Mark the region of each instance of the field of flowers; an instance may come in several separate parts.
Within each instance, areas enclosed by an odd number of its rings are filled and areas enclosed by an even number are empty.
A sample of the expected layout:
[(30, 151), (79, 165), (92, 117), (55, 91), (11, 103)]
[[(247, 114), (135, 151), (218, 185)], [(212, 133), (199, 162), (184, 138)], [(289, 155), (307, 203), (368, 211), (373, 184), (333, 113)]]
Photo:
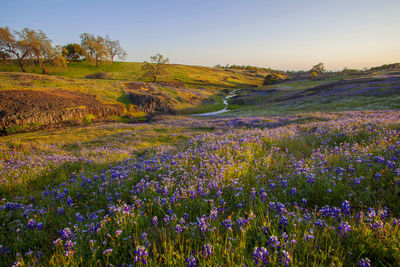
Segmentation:
[(0, 265), (67, 266), (262, 266), (266, 265), (285, 266), (400, 266), (400, 137), (400, 111), (360, 112), (325, 113), (263, 118), (230, 118), (204, 119), (167, 117), (160, 121), (147, 124), (134, 124), (94, 125), (81, 128), (9, 136), (0, 138)]

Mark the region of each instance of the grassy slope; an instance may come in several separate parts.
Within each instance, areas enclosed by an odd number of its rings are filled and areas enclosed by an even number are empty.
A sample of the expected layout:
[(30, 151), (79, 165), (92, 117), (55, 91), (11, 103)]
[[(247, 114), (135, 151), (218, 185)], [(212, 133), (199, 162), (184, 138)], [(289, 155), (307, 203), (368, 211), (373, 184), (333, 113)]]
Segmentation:
[[(238, 70), (224, 70), (208, 67), (181, 65), (171, 65), (173, 64), (167, 66), (167, 73), (159, 77), (158, 80), (163, 81), (175, 81), (182, 82), (189, 87), (203, 87), (209, 89), (214, 89), (230, 87), (237, 87), (246, 84), (260, 85), (262, 83), (262, 79), (257, 77), (253, 74)], [(143, 78), (144, 71), (141, 69), (144, 63), (128, 62), (116, 62), (113, 64), (106, 64), (102, 65), (97, 68), (85, 62), (78, 63), (70, 63), (66, 73), (55, 73), (55, 74), (69, 77), (82, 78), (91, 73), (102, 72), (110, 73), (114, 79), (125, 80), (132, 80), (151, 81), (151, 78)]]
[[(286, 101), (281, 100), (301, 91), (319, 85), (354, 77), (356, 76), (339, 74), (322, 80), (291, 81), (269, 86), (261, 86), (256, 90), (277, 90), (276, 92), (265, 94), (249, 94), (246, 90), (240, 94), (246, 96), (246, 103), (230, 105), (231, 112), (222, 115), (242, 115), (246, 116), (263, 115), (290, 114), (310, 112), (363, 109), (395, 109), (399, 108), (397, 96), (360, 96), (348, 98), (338, 97), (298, 99)], [(143, 79), (142, 63), (126, 62), (116, 62), (112, 64), (103, 64), (97, 68), (85, 62), (69, 63), (66, 73), (54, 70), (53, 76), (44, 76), (48, 80), (18, 81), (9, 78), (9, 74), (0, 72), (0, 89), (37, 89), (58, 88), (66, 90), (74, 90), (97, 95), (99, 100), (106, 102), (123, 104), (130, 110), (129, 101), (122, 91), (124, 82), (134, 80), (149, 81), (148, 77)], [(171, 88), (159, 88), (179, 102), (175, 106), (179, 114), (189, 114), (213, 111), (223, 108), (222, 101), (224, 94), (219, 89), (232, 88), (247, 88), (251, 85), (261, 85), (262, 81), (259, 75), (264, 75), (268, 73), (252, 73), (240, 70), (228, 70), (197, 66), (175, 65), (170, 64), (167, 68), (167, 74), (159, 77), (159, 81), (171, 81), (180, 82), (191, 88), (200, 88), (200, 91), (194, 91), (206, 95), (210, 101), (195, 105), (179, 101), (185, 93)], [(94, 80), (82, 79), (87, 75), (98, 72), (105, 72), (111, 74), (112, 80)], [(18, 66), (12, 65), (0, 65), (0, 71), (11, 70), (18, 70)], [(31, 67), (30, 71), (40, 71)]]
[[(346, 79), (353, 78), (352, 76), (339, 74), (328, 79), (311, 81), (291, 81), (269, 86), (265, 86), (258, 88), (260, 92), (264, 90), (270, 92), (264, 94), (253, 92), (243, 91), (240, 95), (244, 97), (245, 103), (230, 105), (231, 112), (224, 115), (245, 116), (266, 116), (288, 114), (293, 114), (315, 112), (335, 111), (358, 110), (371, 110), (396, 109), (400, 109), (400, 91), (389, 94), (385, 93), (385, 89), (393, 85), (389, 83), (383, 83), (379, 85), (381, 89), (377, 89), (378, 95), (366, 95), (361, 92), (351, 96), (336, 95), (324, 96), (320, 95), (300, 98), (290, 98), (294, 95), (313, 87)], [(367, 86), (362, 83), (358, 89), (362, 89)]]
[[(230, 87), (239, 87), (245, 85), (260, 85), (262, 82), (262, 78), (256, 77), (256, 74), (265, 74), (268, 72), (256, 73), (251, 73), (240, 70), (226, 70), (208, 67), (169, 64), (167, 67), (167, 73), (158, 78), (159, 81), (176, 81), (181, 82), (190, 87), (202, 87), (210, 89), (214, 89)], [(83, 78), (89, 74), (100, 72), (105, 72), (111, 74), (112, 78), (118, 80), (130, 80), (151, 81), (151, 78), (143, 78), (144, 71), (141, 69), (144, 63), (130, 62), (114, 62), (113, 64), (107, 63), (103, 64), (98, 67), (93, 66), (85, 62), (79, 62), (77, 63), (69, 63), (66, 71), (62, 71), (55, 69), (51, 72), (52, 75), (69, 77), (70, 78)], [(0, 71), (16, 72), (20, 70), (17, 65), (9, 64), (5, 65), (0, 63)], [(32, 66), (27, 66), (28, 72), (36, 73), (40, 73), (40, 70)]]
[[(66, 72), (55, 69), (51, 72), (51, 75), (34, 75), (33, 80), (30, 74), (21, 79), (12, 79), (13, 74), (4, 72), (19, 72), (18, 65), (8, 64), (0, 64), (0, 90), (22, 90), (26, 89), (33, 90), (59, 89), (77, 91), (96, 95), (98, 99), (104, 102), (111, 103), (123, 104), (129, 109), (129, 101), (122, 91), (122, 87), (126, 81), (151, 81), (147, 78), (143, 78), (144, 71), (141, 69), (144, 63), (126, 62), (116, 62), (112, 64), (105, 64), (101, 65), (97, 68), (85, 62), (80, 62), (76, 63), (69, 63)], [(167, 65), (167, 74), (158, 77), (158, 81), (166, 81), (181, 82), (186, 86), (190, 88), (199, 88), (199, 91), (194, 91), (195, 94), (203, 94), (211, 100), (199, 105), (194, 105), (179, 101), (176, 107), (180, 114), (185, 114), (214, 111), (221, 108), (223, 94), (219, 93), (219, 89), (232, 88), (242, 88), (251, 85), (260, 85), (263, 79), (255, 75), (264, 75), (267, 73), (252, 73), (240, 70), (225, 70), (207, 67), (179, 65)], [(95, 80), (83, 79), (89, 74), (98, 73), (96, 72), (105, 72), (111, 74), (112, 80)], [(159, 88), (177, 100), (184, 97), (185, 92), (163, 88)], [(27, 66), (28, 71), (34, 73), (39, 73), (40, 70), (32, 66)]]

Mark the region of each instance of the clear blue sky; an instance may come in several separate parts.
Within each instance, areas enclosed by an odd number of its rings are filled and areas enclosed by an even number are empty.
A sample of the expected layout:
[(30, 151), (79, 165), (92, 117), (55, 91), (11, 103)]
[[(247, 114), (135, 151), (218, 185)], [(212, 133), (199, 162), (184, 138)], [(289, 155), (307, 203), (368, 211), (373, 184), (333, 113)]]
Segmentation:
[(396, 62), (400, 62), (400, 0), (229, 0), (129, 0), (125, 1), (45, 0), (8, 0), (1, 4), (0, 26), (7, 26), (13, 29), (19, 30), (25, 27), (43, 30), (54, 43), (63, 45), (70, 42), (80, 42), (79, 35), (84, 32), (104, 36), (108, 34), (113, 40), (120, 40), (122, 46), (128, 53), (127, 61), (141, 61), (146, 60), (155, 53), (161, 53), (170, 58), (171, 63), (212, 66), (218, 64), (234, 64), (263, 66), (285, 70), (309, 69), (317, 63), (324, 62), (327, 69), (338, 70), (344, 67), (360, 68)]

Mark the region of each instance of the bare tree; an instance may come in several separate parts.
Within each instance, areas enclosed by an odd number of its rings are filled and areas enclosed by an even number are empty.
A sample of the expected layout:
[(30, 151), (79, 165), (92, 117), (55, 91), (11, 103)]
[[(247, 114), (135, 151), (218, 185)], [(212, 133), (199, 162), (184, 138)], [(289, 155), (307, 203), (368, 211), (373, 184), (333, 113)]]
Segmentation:
[(100, 36), (95, 37), (94, 35), (86, 33), (84, 33), (80, 35), (81, 41), (81, 46), (86, 50), (87, 58), (88, 61), (95, 61), (95, 66), (97, 67), (99, 62), (106, 60), (109, 55), (107, 51), (107, 47), (106, 47), (104, 38)]
[(22, 71), (26, 72), (24, 61), (27, 57), (29, 57), (32, 51), (32, 47), (31, 47), (29, 39), (28, 40), (24, 33), (29, 29), (25, 29), (20, 32), (16, 32), (13, 35), (7, 27), (0, 27), (0, 51), (16, 57)]
[(107, 51), (111, 60), (112, 63), (113, 61), (115, 56), (118, 56), (118, 58), (123, 59), (125, 59), (127, 54), (122, 48), (120, 45), (120, 42), (117, 40), (114, 41), (110, 40), (109, 36), (107, 34), (106, 36), (105, 43)]
[(156, 55), (150, 57), (150, 64), (149, 62), (145, 62), (145, 63), (141, 69), (146, 71), (143, 77), (151, 77), (153, 78), (153, 82), (156, 82), (156, 80), (159, 75), (166, 74), (166, 69), (165, 71), (166, 66), (169, 62), (169, 59), (160, 54), (156, 54)]

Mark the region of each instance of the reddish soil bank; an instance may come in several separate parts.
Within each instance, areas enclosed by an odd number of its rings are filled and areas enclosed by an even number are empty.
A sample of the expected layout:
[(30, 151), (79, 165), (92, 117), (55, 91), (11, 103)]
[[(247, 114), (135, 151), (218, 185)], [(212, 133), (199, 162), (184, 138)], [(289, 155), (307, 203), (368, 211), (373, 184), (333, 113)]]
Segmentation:
[(97, 121), (103, 121), (107, 120), (114, 115), (123, 115), (124, 111), (122, 106), (116, 105), (110, 105), (104, 104), (96, 100), (95, 96), (83, 94), (83, 93), (58, 90), (39, 91), (27, 90), (0, 90), (0, 135), (5, 134), (14, 128), (11, 132), (18, 131), (29, 131), (38, 128), (42, 128), (63, 123), (80, 123), (87, 118)]

